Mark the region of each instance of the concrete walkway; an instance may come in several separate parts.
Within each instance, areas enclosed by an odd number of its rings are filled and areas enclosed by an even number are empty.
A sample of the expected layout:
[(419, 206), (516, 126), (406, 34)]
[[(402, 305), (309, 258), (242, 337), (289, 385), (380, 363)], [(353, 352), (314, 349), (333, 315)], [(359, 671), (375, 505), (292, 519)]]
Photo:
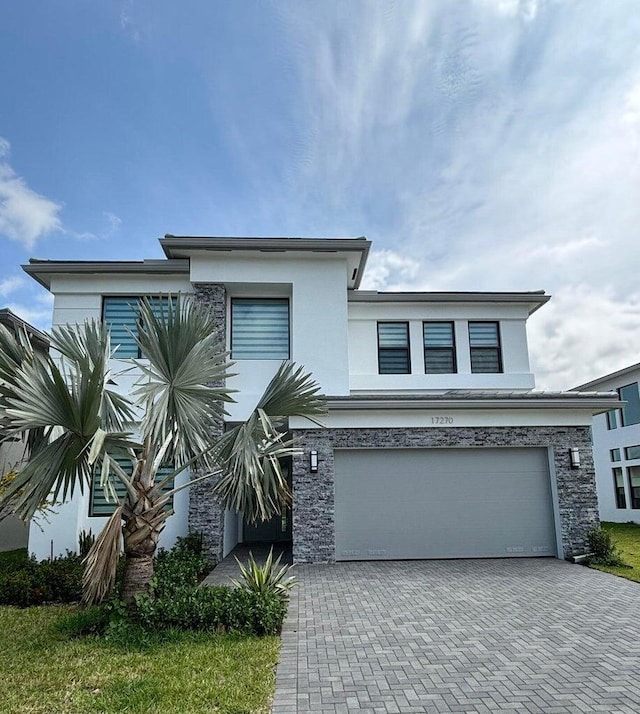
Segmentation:
[(292, 598), (283, 637), (273, 714), (316, 713), (504, 712), (558, 714), (588, 712), (636, 714), (640, 711), (640, 584), (553, 559), (516, 559), (506, 560), (425, 561), (346, 563), (323, 566), (296, 566), (295, 573), (300, 582)]

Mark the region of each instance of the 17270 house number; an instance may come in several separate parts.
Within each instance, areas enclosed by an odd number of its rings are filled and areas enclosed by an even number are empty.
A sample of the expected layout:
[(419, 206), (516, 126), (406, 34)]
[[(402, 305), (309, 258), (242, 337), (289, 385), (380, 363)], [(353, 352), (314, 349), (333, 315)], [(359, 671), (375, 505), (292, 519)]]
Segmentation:
[(447, 416), (432, 416), (431, 421), (432, 425), (450, 425), (454, 423), (453, 417)]

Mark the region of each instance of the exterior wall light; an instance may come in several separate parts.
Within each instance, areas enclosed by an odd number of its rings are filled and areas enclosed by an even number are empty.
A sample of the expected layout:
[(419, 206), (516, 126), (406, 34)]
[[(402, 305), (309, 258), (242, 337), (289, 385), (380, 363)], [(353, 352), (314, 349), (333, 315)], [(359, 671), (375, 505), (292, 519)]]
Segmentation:
[(318, 454), (317, 450), (311, 450), (309, 454), (309, 466), (310, 472), (315, 473), (318, 471)]
[(570, 460), (571, 468), (576, 469), (580, 468), (580, 456), (579, 449), (573, 446), (570, 450)]

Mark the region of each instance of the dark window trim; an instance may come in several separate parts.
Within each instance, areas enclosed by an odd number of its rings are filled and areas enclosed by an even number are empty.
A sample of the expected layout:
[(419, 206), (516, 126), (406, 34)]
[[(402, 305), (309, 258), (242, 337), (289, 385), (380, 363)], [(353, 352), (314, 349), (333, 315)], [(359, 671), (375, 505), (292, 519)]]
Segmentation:
[(607, 430), (613, 430), (618, 428), (617, 420), (618, 421), (617, 415), (618, 409), (606, 411)]
[[(502, 351), (501, 328), (500, 321), (490, 320), (475, 320), (471, 321), (468, 321), (468, 332), (471, 368), (471, 373), (480, 374), (493, 374), (504, 373)], [(472, 324), (496, 324), (497, 343), (497, 347), (472, 347), (470, 343), (471, 336), (470, 333), (470, 328)], [(498, 360), (498, 372), (476, 372), (473, 368), (472, 352), (475, 350), (484, 351), (497, 350)]]
[[(628, 401), (623, 399), (621, 393), (623, 389), (630, 387), (636, 386), (636, 389), (639, 393), (638, 397), (640, 401), (640, 385), (638, 382), (634, 382), (627, 384), (620, 387), (616, 390), (620, 399), (623, 401)], [(633, 426), (640, 422), (633, 422), (627, 425), (625, 418), (625, 411), (628, 404), (626, 404), (619, 410), (620, 416), (620, 427)]]
[(627, 479), (627, 483), (629, 490), (629, 495), (630, 499), (629, 508), (635, 510), (640, 510), (640, 497), (637, 499), (634, 498), (634, 488), (632, 482), (631, 470), (639, 468), (636, 466), (630, 466), (626, 468)]
[[(423, 351), (424, 370), (425, 374), (458, 374), (457, 355), (457, 347), (455, 329), (455, 321), (449, 320), (422, 320), (422, 327)], [(450, 347), (428, 348), (424, 343), (424, 336), (425, 326), (430, 324), (447, 324), (451, 326), (452, 340), (452, 346)], [(428, 350), (441, 350), (444, 349), (450, 349), (452, 353), (453, 372), (431, 372), (427, 371), (426, 356)]]
[(292, 348), (291, 321), (291, 301), (290, 297), (283, 297), (279, 296), (265, 297), (245, 296), (239, 295), (230, 297), (229, 304), (229, 314), (228, 318), (229, 324), (229, 332), (228, 336), (229, 346), (229, 352), (231, 359), (238, 359), (241, 361), (251, 361), (244, 358), (234, 358), (232, 353), (233, 343), (233, 303), (237, 300), (251, 300), (255, 301), (276, 300), (287, 301), (287, 326), (288, 356), (285, 358), (263, 358), (267, 360), (274, 361), (290, 360)]
[[(396, 320), (381, 320), (377, 322), (377, 346), (378, 368), (378, 374), (412, 374), (411, 353), (410, 324), (408, 321)], [(399, 352), (402, 351), (406, 352), (407, 360), (407, 372), (381, 372), (380, 355), (381, 350), (380, 345), (380, 325), (384, 325), (386, 324), (402, 324), (406, 325), (407, 331), (407, 343), (406, 347), (400, 348), (381, 348), (386, 350)]]
[[(622, 467), (614, 467), (612, 470), (612, 475), (613, 479), (615, 500), (617, 509), (627, 509), (626, 496), (624, 484), (624, 475)], [(622, 484), (622, 486), (618, 485), (617, 477), (617, 472), (619, 472)]]

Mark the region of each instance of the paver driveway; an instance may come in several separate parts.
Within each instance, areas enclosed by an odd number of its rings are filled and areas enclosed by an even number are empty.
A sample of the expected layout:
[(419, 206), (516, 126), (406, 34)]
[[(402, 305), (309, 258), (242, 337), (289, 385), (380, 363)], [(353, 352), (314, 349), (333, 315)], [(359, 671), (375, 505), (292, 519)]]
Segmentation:
[(547, 714), (577, 712), (640, 713), (640, 585), (558, 560), (487, 560), (345, 563), (323, 566), (297, 566), (300, 585), (293, 596), (285, 629), (273, 713), (314, 712), (543, 712)]

